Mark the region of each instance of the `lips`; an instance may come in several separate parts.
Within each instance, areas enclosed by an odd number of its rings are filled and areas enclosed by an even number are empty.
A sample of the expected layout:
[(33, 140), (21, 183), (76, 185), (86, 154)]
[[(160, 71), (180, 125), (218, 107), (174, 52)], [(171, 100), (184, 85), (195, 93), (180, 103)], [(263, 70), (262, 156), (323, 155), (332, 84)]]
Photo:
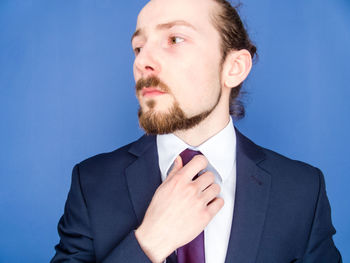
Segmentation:
[(159, 90), (160, 89), (153, 88), (147, 87), (149, 88), (143, 88), (142, 91), (142, 96), (154, 96), (164, 94), (166, 93)]

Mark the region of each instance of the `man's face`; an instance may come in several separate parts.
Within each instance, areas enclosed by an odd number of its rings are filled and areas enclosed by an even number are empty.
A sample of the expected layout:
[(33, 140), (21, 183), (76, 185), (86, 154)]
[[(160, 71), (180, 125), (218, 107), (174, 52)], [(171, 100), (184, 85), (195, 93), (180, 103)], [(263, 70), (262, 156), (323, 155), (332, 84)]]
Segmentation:
[(219, 34), (213, 25), (210, 17), (217, 6), (215, 2), (210, 0), (152, 0), (140, 12), (137, 23), (137, 28), (132, 40), (132, 45), (135, 52), (134, 71), (134, 76), (136, 83), (136, 94), (140, 104), (139, 115), (140, 124), (147, 133), (154, 134), (172, 133), (177, 130), (184, 130), (194, 127), (210, 114), (218, 103), (221, 97), (220, 68), (221, 58)]

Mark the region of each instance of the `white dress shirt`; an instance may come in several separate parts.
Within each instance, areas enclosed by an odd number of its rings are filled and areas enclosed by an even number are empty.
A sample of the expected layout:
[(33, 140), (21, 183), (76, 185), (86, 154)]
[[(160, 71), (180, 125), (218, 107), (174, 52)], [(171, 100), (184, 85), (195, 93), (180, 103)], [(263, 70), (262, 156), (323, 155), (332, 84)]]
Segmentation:
[(227, 251), (232, 221), (234, 206), (236, 183), (236, 135), (231, 117), (226, 127), (197, 147), (190, 146), (173, 134), (157, 135), (157, 148), (162, 181), (164, 181), (171, 170), (175, 159), (181, 152), (187, 148), (199, 151), (207, 158), (209, 163), (207, 167), (204, 171), (208, 170), (214, 173), (215, 177), (215, 181), (221, 188), (220, 197), (224, 199), (224, 206), (209, 223), (204, 230), (205, 260), (206, 263), (224, 263)]

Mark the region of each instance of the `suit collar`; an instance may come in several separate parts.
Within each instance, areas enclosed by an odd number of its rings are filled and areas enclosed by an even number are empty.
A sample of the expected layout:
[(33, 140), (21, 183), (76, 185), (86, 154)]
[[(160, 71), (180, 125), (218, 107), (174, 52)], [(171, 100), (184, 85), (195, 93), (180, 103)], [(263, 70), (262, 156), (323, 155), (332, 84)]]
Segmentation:
[(237, 149), (236, 151), (245, 156), (249, 159), (256, 164), (258, 164), (263, 161), (266, 157), (260, 146), (258, 146), (253, 142), (245, 136), (235, 127), (237, 143)]
[[(150, 135), (143, 135), (141, 138), (131, 145), (129, 152), (138, 157), (126, 170), (126, 178), (130, 194), (130, 196), (139, 225), (141, 224), (145, 213), (151, 201), (155, 191), (161, 183), (161, 177), (158, 162), (158, 154), (156, 144), (156, 136)], [(177, 263), (177, 258), (174, 250), (174, 252), (167, 258), (167, 262), (172, 263)]]
[(269, 199), (271, 178), (269, 173), (259, 167), (259, 164), (264, 161), (266, 157), (262, 149), (243, 135), (236, 129), (237, 139), (237, 177), (234, 212), (228, 248), (225, 262), (255, 262), (260, 244), (260, 240), (262, 233)]
[(142, 137), (131, 145), (129, 152), (138, 157), (131, 165), (126, 168), (125, 173), (131, 199), (139, 224), (141, 224), (143, 217), (156, 189), (160, 185), (161, 181), (160, 173), (158, 163), (158, 155), (154, 136), (143, 135)]
[(131, 146), (128, 151), (134, 155), (136, 156), (140, 156), (144, 154), (148, 149), (149, 148), (155, 146), (156, 140), (156, 136), (154, 135), (149, 135), (145, 134), (138, 139), (138, 140), (131, 144)]

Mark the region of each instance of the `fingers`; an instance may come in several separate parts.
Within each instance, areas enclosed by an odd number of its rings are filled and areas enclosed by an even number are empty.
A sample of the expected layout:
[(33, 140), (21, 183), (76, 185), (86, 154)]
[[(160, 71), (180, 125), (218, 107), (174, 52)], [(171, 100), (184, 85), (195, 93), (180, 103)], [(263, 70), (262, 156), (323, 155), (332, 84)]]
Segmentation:
[(174, 165), (172, 169), (169, 173), (167, 177), (168, 178), (172, 177), (175, 174), (179, 171), (182, 167), (183, 166), (181, 157), (178, 155), (175, 160)]
[(207, 167), (208, 163), (208, 162), (207, 158), (203, 155), (197, 155), (193, 157), (191, 161), (190, 161), (178, 172), (179, 176), (181, 176), (188, 181), (192, 181), (193, 177), (199, 173), (199, 172)]
[[(215, 177), (213, 173), (209, 171), (208, 171), (200, 175), (194, 182), (193, 180), (193, 184), (195, 184), (199, 194), (202, 201), (204, 205), (210, 206), (214, 200), (216, 200), (221, 191), (221, 187), (217, 184), (215, 182)], [(219, 204), (214, 204), (215, 207), (221, 203), (220, 199), (219, 201), (215, 201), (219, 203)]]
[(176, 157), (174, 165), (171, 171), (168, 176), (169, 177), (180, 176), (181, 180), (192, 181), (192, 178), (196, 176), (199, 172), (207, 167), (208, 163), (208, 161), (204, 155), (197, 155), (193, 157), (191, 161), (189, 161), (184, 167), (181, 157), (179, 156)]
[(224, 200), (221, 198), (218, 197), (213, 200), (213, 201), (208, 204), (207, 208), (207, 212), (209, 213), (211, 217), (214, 217), (224, 205)]
[(213, 199), (217, 198), (221, 190), (220, 186), (218, 184), (214, 183), (213, 183), (206, 189), (201, 193), (201, 198), (206, 205), (210, 203)]
[(215, 182), (215, 177), (213, 173), (209, 171), (206, 171), (206, 172), (200, 175), (197, 179), (193, 181), (193, 185), (194, 183), (200, 191), (203, 191), (213, 183)]

